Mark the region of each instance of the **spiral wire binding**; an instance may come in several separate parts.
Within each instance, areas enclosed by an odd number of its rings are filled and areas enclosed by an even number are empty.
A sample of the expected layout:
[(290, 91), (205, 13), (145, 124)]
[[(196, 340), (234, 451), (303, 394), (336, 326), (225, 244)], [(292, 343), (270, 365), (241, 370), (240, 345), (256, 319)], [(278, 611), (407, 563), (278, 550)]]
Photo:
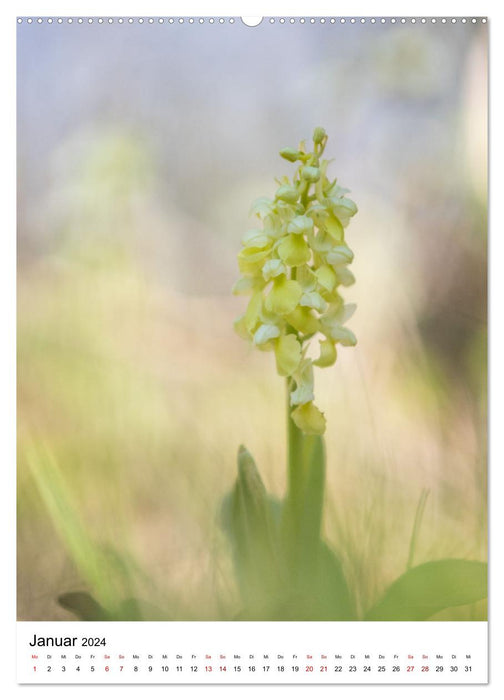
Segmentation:
[(409, 24), (466, 24), (487, 23), (487, 17), (264, 17), (255, 25), (250, 25), (240, 17), (194, 17), (189, 17), (35, 17), (17, 17), (17, 24), (82, 24), (144, 24), (148, 25), (157, 24), (210, 24), (215, 25), (234, 24), (240, 22), (249, 27), (254, 28), (264, 23), (292, 25), (297, 24), (307, 25), (322, 24), (347, 24), (354, 25), (371, 24), (375, 25), (392, 24), (402, 25)]

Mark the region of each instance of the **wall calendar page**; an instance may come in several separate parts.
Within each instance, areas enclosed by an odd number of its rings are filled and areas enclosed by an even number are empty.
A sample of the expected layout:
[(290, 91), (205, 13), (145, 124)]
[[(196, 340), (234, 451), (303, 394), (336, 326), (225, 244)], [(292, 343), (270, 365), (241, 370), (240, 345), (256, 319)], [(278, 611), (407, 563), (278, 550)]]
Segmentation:
[(42, 16), (17, 17), (17, 680), (20, 685), (194, 684), (481, 685), (488, 684), (487, 549), (487, 18), (479, 16)]

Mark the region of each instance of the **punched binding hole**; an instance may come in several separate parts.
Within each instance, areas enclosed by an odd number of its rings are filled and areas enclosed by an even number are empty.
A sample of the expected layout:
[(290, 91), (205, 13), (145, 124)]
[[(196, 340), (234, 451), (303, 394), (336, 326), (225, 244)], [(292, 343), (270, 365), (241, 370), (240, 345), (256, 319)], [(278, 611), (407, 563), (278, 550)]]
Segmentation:
[(262, 21), (263, 17), (258, 17), (249, 16), (245, 17), (241, 17), (242, 22), (247, 26), (250, 27), (254, 27), (259, 25)]

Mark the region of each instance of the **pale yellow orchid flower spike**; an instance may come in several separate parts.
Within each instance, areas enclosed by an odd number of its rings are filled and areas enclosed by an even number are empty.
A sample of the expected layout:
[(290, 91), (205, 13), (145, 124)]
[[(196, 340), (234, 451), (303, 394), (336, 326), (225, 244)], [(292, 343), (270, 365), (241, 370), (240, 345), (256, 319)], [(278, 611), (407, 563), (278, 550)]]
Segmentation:
[[(354, 255), (345, 240), (345, 229), (357, 210), (355, 203), (345, 196), (348, 191), (326, 177), (329, 160), (321, 159), (328, 138), (324, 129), (318, 126), (313, 133), (313, 150), (308, 153), (303, 141), (297, 150), (286, 147), (279, 154), (287, 160), (299, 164), (291, 181), (286, 177), (282, 178), (273, 200), (263, 197), (254, 202), (251, 212), (259, 219), (260, 227), (249, 231), (242, 237), (242, 248), (238, 255), (239, 268), (242, 276), (233, 287), (234, 294), (247, 294), (251, 297), (246, 310), (235, 322), (235, 328), (239, 335), (253, 342), (259, 349), (275, 351), (277, 373), (288, 378), (292, 421), (306, 434), (324, 434), (326, 423), (324, 415), (314, 403), (313, 366), (326, 367), (333, 365), (337, 358), (336, 345), (353, 346), (357, 341), (352, 331), (343, 325), (355, 311), (355, 304), (345, 304), (338, 288), (353, 284), (355, 279), (348, 267)], [(309, 342), (317, 335), (321, 336), (319, 357), (313, 361), (307, 357)]]

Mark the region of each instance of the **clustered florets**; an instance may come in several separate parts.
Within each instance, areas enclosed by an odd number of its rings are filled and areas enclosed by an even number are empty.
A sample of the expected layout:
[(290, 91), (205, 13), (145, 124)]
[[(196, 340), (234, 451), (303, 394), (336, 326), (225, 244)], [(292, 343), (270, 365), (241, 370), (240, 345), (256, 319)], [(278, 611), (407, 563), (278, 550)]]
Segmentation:
[[(345, 242), (344, 229), (357, 211), (355, 203), (344, 195), (349, 192), (326, 177), (329, 160), (320, 160), (327, 141), (326, 131), (319, 126), (313, 133), (313, 152), (306, 152), (305, 142), (300, 143), (298, 150), (287, 148), (279, 153), (284, 159), (299, 165), (291, 182), (286, 176), (281, 179), (273, 200), (263, 197), (254, 202), (251, 212), (262, 221), (262, 228), (248, 231), (242, 238), (242, 249), (238, 255), (239, 270), (243, 276), (234, 286), (233, 293), (251, 295), (246, 312), (235, 321), (235, 330), (243, 337), (251, 340), (260, 350), (274, 350), (278, 374), (289, 378), (291, 417), (299, 428), (307, 434), (322, 434), (325, 430), (325, 418), (314, 402), (313, 365), (320, 367), (332, 366), (337, 358), (336, 344), (351, 346), (357, 343), (354, 333), (343, 325), (355, 310), (355, 305), (344, 302), (337, 288), (354, 284), (355, 278), (347, 266), (353, 261), (353, 253)], [(307, 357), (309, 340), (321, 333), (319, 357), (314, 360)]]

